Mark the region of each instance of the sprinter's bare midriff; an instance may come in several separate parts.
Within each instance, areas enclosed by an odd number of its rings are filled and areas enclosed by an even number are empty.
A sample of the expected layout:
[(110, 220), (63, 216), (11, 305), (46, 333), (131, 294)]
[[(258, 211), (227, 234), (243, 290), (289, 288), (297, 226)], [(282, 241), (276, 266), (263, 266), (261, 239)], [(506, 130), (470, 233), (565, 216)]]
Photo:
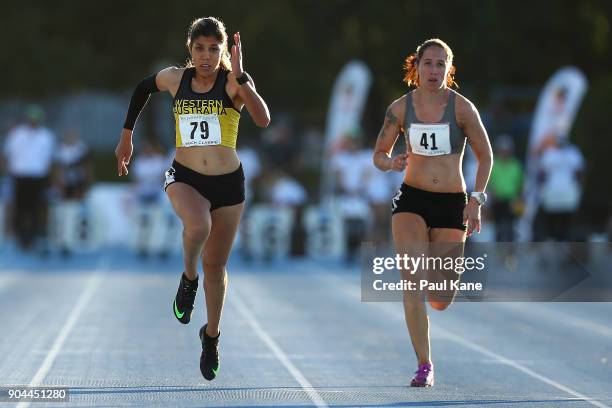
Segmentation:
[(407, 160), (406, 173), (404, 179), (405, 184), (427, 191), (452, 193), (457, 192), (465, 192), (466, 187), (464, 181), (461, 166), (462, 159), (461, 154), (452, 154), (434, 157), (423, 156), (412, 153), (409, 150)]
[(223, 146), (195, 146), (191, 147), (176, 147), (175, 159), (184, 166), (204, 175), (218, 175), (230, 173), (234, 171), (238, 168), (240, 163), (235, 149)]

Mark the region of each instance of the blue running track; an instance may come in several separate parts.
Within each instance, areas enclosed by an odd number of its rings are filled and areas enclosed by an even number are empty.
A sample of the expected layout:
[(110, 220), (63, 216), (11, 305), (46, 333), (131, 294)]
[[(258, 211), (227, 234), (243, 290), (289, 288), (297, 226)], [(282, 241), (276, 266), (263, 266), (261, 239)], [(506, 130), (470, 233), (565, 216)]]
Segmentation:
[(20, 403), (20, 407), (58, 406), (235, 407), (251, 406), (426, 407), (612, 407), (612, 303), (457, 303), (445, 312), (430, 312), (436, 386), (430, 389), (407, 388), (416, 366), (400, 303), (361, 303), (359, 269), (336, 264), (301, 261), (249, 265), (233, 259), (229, 267), (229, 290), (222, 322), (220, 375), (212, 382), (205, 381), (199, 371), (200, 344), (196, 333), (204, 321), (203, 291), (200, 287), (191, 324), (184, 326), (174, 319), (171, 308), (181, 269), (180, 259), (142, 261), (120, 250), (62, 260), (54, 256), (47, 259), (26, 256), (4, 249), (0, 255), (0, 385), (40, 385), (69, 387), (70, 403)]

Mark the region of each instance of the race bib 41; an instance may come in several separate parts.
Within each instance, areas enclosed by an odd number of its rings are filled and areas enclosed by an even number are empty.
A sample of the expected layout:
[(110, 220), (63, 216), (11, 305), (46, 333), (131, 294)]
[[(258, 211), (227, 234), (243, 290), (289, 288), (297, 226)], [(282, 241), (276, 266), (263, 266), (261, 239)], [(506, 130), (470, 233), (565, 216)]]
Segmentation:
[(427, 156), (436, 156), (450, 154), (451, 152), (449, 123), (439, 124), (432, 124), (412, 123), (409, 128), (409, 141), (412, 152), (416, 154)]

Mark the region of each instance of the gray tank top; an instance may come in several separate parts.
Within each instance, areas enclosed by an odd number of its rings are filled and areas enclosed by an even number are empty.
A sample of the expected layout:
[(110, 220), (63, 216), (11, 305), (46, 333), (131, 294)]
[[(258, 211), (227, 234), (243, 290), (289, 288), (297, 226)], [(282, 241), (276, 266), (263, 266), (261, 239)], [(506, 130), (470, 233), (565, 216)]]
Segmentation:
[[(449, 130), (450, 154), (457, 154), (462, 152), (465, 145), (466, 137), (461, 128), (459, 128), (456, 121), (455, 110), (456, 93), (451, 89), (448, 101), (442, 120), (437, 124), (449, 124)], [(406, 93), (406, 111), (404, 124), (406, 144), (411, 152), (413, 151), (410, 141), (409, 132), (411, 124), (421, 124), (425, 122), (417, 120), (413, 104), (412, 92)], [(436, 144), (435, 135), (430, 134), (426, 136), (423, 132), (424, 139), (420, 142), (422, 147), (432, 148), (437, 148)], [(434, 156), (440, 154), (427, 154)]]

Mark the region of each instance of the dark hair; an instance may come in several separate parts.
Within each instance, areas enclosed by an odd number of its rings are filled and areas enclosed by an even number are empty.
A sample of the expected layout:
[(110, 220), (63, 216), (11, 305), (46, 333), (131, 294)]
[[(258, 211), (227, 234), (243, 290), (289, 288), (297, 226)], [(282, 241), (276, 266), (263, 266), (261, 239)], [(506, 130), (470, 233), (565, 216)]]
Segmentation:
[(414, 85), (419, 87), (419, 82), (417, 66), (426, 49), (432, 46), (436, 46), (441, 48), (446, 52), (447, 56), (446, 62), (451, 65), (446, 81), (446, 85), (449, 87), (454, 86), (458, 88), (458, 84), (455, 82), (454, 77), (456, 70), (455, 66), (452, 65), (453, 59), (453, 53), (449, 46), (443, 41), (437, 38), (426, 40), (424, 43), (417, 47), (416, 52), (408, 56), (405, 61), (404, 68), (406, 72), (403, 81), (409, 86)]
[[(231, 64), (228, 49), (228, 38), (225, 25), (220, 19), (213, 17), (203, 17), (194, 20), (189, 27), (186, 44), (188, 51), (191, 51), (191, 46), (196, 39), (201, 36), (208, 37), (212, 36), (222, 43), (221, 52), (221, 60), (220, 64), (222, 68), (231, 71)], [(190, 57), (187, 61), (187, 67), (194, 66)]]

